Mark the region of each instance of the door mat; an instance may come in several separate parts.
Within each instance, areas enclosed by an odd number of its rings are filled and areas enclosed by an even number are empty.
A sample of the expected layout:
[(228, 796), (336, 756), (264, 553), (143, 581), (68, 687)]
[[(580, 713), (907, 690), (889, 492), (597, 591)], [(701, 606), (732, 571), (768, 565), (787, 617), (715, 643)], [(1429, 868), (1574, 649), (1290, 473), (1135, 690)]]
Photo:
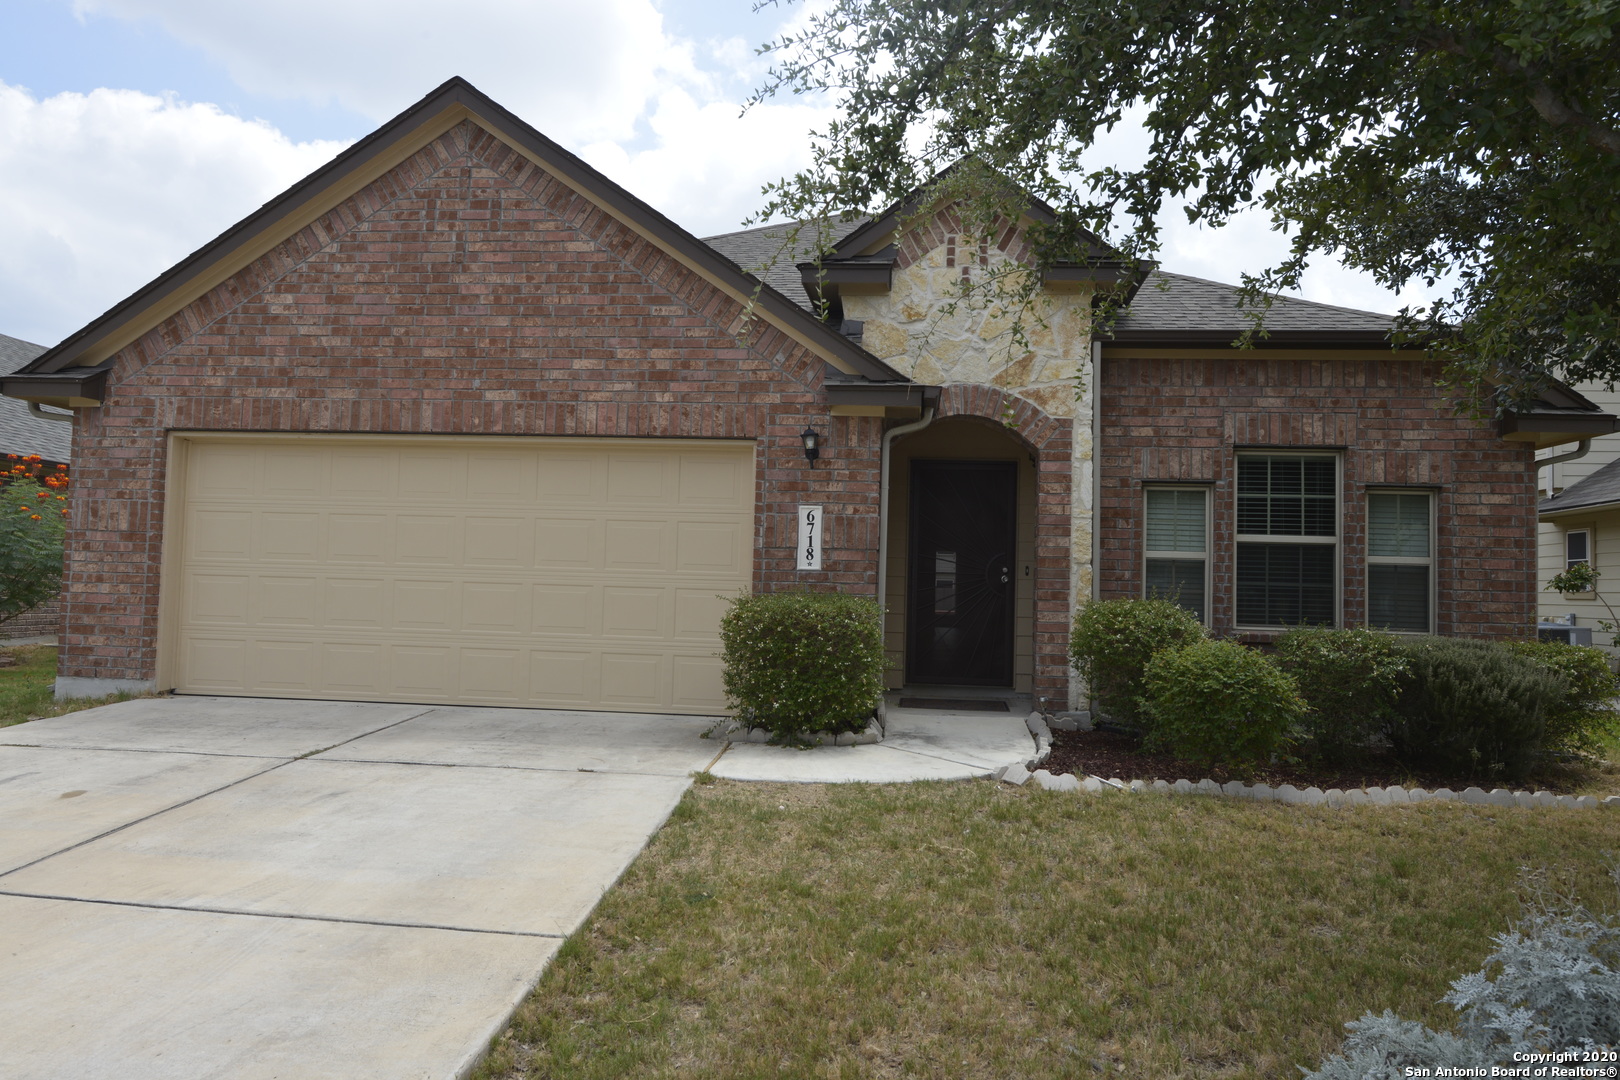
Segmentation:
[(898, 706), (902, 708), (919, 709), (935, 709), (953, 711), (980, 711), (1005, 713), (1010, 711), (1005, 701), (993, 699), (963, 699), (941, 698), (903, 697), (899, 701)]

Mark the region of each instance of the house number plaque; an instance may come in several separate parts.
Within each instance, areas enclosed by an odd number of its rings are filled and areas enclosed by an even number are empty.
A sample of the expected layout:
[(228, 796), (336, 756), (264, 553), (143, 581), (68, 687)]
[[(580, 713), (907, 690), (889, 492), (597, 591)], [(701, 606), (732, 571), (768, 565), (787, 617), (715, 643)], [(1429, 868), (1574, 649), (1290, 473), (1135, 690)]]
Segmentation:
[(822, 506), (802, 505), (798, 507), (798, 537), (797, 570), (820, 570), (822, 566), (822, 545), (823, 511)]

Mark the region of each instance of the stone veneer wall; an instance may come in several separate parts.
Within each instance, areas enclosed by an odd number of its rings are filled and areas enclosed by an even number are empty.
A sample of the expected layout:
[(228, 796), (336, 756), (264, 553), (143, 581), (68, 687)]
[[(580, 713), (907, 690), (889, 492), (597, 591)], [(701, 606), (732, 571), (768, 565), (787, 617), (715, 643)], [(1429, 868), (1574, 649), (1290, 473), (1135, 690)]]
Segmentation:
[[(883, 294), (843, 293), (844, 318), (863, 322), (862, 346), (915, 381), (936, 385), (996, 388), (1010, 401), (1024, 403), (1068, 428), (1068, 456), (1061, 481), (1068, 519), (1058, 526), (1046, 515), (1041, 537), (1050, 559), (1052, 528), (1064, 529), (1060, 556), (1068, 575), (1061, 606), (1037, 603), (1037, 691), (1078, 706), (1080, 687), (1069, 685), (1065, 660), (1053, 675), (1052, 651), (1064, 652), (1073, 612), (1091, 596), (1093, 583), (1093, 448), (1091, 421), (1095, 390), (1090, 333), (1091, 294), (1082, 290), (1047, 290), (1042, 294), (1041, 325), (1026, 319), (1027, 346), (1014, 342), (1014, 313), (996, 300), (984, 282), (1010, 264), (1028, 264), (1032, 259), (1021, 232), (1003, 227), (991, 241), (968, 236), (963, 222), (947, 207), (909, 225), (899, 241), (890, 290)], [(1019, 430), (1014, 408), (1005, 404), (994, 417)], [(1048, 489), (1054, 483), (1049, 462), (1041, 460), (1042, 482)]]

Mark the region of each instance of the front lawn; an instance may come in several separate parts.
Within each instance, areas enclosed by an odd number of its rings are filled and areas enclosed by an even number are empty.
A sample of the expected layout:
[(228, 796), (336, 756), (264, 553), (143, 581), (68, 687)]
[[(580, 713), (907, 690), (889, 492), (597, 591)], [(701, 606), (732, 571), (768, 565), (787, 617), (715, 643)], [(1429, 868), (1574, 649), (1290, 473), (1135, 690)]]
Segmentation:
[(102, 699), (80, 699), (59, 703), (54, 700), (54, 684), (57, 662), (57, 649), (52, 645), (0, 647), (0, 655), (16, 659), (16, 666), (0, 667), (0, 728), (6, 727), (45, 717), (60, 715), (142, 695), (125, 693)]
[(1338, 1047), (1344, 1022), (1383, 1008), (1449, 1028), (1453, 1012), (1434, 1003), (1454, 978), (1477, 968), (1518, 909), (1514, 892), (1519, 866), (1569, 868), (1586, 902), (1610, 910), (1616, 903), (1602, 853), (1620, 851), (1620, 813), (1431, 805), (1334, 811), (1202, 797), (1055, 794), (994, 784), (772, 785), (721, 782), (697, 786), (585, 927), (569, 941), (477, 1075), (482, 1078), (729, 1077), (1288, 1077)]

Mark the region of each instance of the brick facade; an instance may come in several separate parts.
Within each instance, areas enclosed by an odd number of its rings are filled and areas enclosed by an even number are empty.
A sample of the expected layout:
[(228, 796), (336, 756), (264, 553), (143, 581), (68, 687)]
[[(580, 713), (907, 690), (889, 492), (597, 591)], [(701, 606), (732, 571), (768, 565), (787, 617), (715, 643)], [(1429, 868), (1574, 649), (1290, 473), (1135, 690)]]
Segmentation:
[(1343, 462), (1341, 565), (1343, 625), (1365, 623), (1365, 496), (1369, 485), (1403, 485), (1435, 491), (1437, 598), (1434, 629), (1442, 635), (1525, 637), (1534, 625), (1536, 490), (1532, 448), (1502, 441), (1486, 424), (1460, 416), (1437, 386), (1438, 364), (1364, 352), (1282, 359), (1259, 351), (1221, 358), (1123, 357), (1105, 354), (1101, 373), (1100, 458), (1101, 595), (1107, 598), (1142, 595), (1143, 483), (1153, 481), (1209, 482), (1213, 485), (1212, 628), (1219, 635), (1233, 632), (1235, 450), (1245, 448), (1329, 449), (1339, 451)]
[[(217, 431), (579, 435), (749, 439), (757, 444), (756, 588), (807, 587), (875, 593), (881, 417), (831, 417), (820, 389), (823, 361), (763, 321), (746, 321), (741, 305), (473, 123), (465, 121), (118, 353), (107, 405), (79, 413), (61, 674), (82, 678), (151, 679), (155, 673), (167, 431)], [(795, 571), (796, 507), (805, 501), (826, 506), (825, 571)], [(829, 437), (814, 471), (803, 456), (798, 433), (809, 424)]]

